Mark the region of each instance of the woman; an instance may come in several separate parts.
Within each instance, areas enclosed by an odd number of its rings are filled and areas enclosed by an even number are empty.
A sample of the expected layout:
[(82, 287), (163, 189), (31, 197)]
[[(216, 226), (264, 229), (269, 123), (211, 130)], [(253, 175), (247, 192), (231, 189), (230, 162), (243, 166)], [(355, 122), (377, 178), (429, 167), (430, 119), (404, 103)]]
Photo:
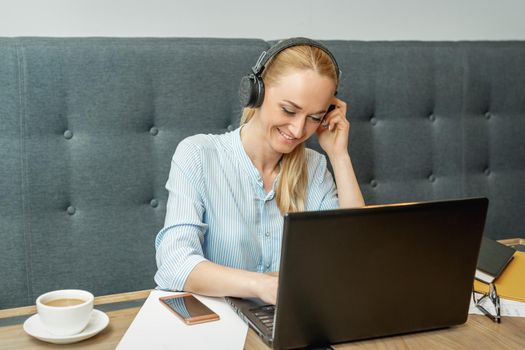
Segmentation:
[[(265, 87), (261, 107), (244, 108), (240, 129), (221, 135), (195, 135), (180, 142), (173, 157), (169, 178), (166, 187), (169, 192), (165, 225), (156, 238), (158, 270), (154, 278), (160, 288), (186, 291), (212, 296), (258, 297), (266, 302), (275, 304), (278, 284), (277, 272), (279, 264), (284, 212), (332, 209), (364, 206), (364, 201), (357, 182), (347, 148), (350, 125), (346, 118), (346, 103), (335, 97), (338, 80), (338, 67), (333, 57), (317, 45), (300, 44), (282, 49), (267, 62), (261, 75)], [(337, 190), (331, 174), (327, 170), (326, 157), (305, 147), (304, 142), (315, 133), (330, 161), (334, 172)], [(333, 110), (327, 111), (330, 105), (336, 106)]]

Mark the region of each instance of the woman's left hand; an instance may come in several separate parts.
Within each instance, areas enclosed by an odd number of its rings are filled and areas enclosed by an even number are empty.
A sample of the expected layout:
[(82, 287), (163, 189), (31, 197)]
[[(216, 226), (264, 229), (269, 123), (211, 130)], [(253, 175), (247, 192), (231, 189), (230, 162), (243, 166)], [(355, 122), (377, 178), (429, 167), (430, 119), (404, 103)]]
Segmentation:
[(330, 104), (335, 105), (335, 108), (327, 114), (316, 132), (320, 146), (325, 151), (329, 158), (337, 157), (339, 156), (348, 154), (348, 141), (350, 126), (350, 124), (346, 117), (347, 106), (345, 102), (339, 99), (334, 96)]

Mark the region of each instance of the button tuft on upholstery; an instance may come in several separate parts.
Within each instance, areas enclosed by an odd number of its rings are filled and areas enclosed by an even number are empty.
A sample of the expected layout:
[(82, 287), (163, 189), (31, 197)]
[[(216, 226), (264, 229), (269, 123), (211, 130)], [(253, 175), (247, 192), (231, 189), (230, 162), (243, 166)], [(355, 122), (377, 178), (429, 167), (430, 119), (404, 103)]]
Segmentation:
[(149, 131), (151, 135), (155, 136), (159, 133), (159, 129), (157, 127), (153, 126), (154, 127), (151, 127)]
[(72, 206), (68, 206), (67, 209), (66, 208), (68, 214), (71, 215), (75, 214), (76, 210), (76, 208)]
[(484, 169), (484, 174), (487, 176), (489, 176), (491, 173), (490, 167), (489, 169), (488, 167)]
[(430, 121), (433, 122), (437, 119), (436, 118), (435, 114), (431, 113), (428, 118), (429, 118)]
[(73, 132), (70, 130), (65, 130), (63, 134), (64, 138), (69, 140), (70, 139), (73, 137)]
[(370, 182), (370, 185), (374, 188), (378, 186), (378, 184), (376, 180), (374, 179), (373, 178)]
[(158, 205), (159, 204), (157, 199), (152, 199), (150, 202), (151, 207), (156, 208)]
[(227, 130), (229, 131), (233, 131), (234, 130), (234, 126), (231, 124), (227, 126)]
[(436, 178), (434, 174), (430, 174), (428, 178), (430, 182), (434, 183), (436, 180)]
[(491, 119), (491, 113), (490, 112), (486, 112), (485, 115), (484, 115), (487, 120)]
[(371, 118), (370, 116), (370, 121), (373, 126), (377, 125), (377, 118), (373, 116)]

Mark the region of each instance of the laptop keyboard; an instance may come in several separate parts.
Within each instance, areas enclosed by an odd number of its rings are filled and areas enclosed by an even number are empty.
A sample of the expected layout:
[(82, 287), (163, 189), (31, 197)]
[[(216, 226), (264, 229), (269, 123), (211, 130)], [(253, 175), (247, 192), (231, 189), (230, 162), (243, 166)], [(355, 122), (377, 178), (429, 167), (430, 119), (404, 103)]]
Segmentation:
[(274, 317), (275, 311), (275, 305), (266, 305), (264, 306), (263, 306), (251, 309), (250, 310), (265, 326), (269, 329), (270, 333), (273, 332)]

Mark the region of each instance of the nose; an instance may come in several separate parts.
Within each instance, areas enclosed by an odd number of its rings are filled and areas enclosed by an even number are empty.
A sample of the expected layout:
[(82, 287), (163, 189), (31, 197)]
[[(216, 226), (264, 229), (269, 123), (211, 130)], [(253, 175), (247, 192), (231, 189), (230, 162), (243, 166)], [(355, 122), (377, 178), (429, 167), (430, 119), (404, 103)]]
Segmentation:
[(292, 136), (298, 139), (302, 138), (305, 132), (305, 130), (306, 118), (302, 116), (298, 116), (290, 123), (290, 127), (289, 129), (292, 134)]

